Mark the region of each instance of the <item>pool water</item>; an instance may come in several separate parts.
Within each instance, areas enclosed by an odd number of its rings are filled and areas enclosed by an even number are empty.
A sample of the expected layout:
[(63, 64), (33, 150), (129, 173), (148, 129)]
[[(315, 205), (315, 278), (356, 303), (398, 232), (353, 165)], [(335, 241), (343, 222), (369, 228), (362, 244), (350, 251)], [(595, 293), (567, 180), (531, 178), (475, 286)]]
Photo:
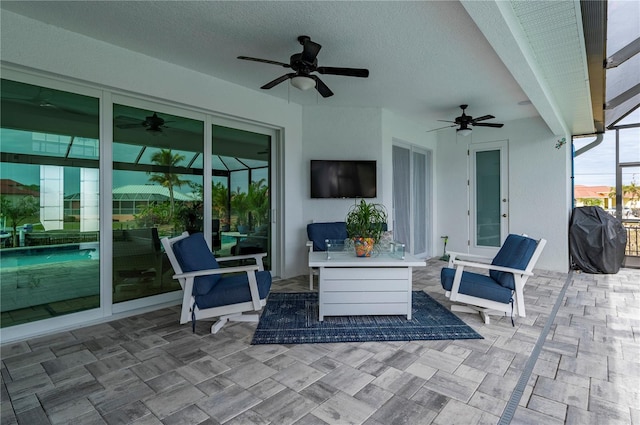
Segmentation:
[(0, 268), (38, 265), (83, 260), (99, 260), (99, 253), (97, 244), (83, 244), (81, 245), (76, 245), (57, 247), (38, 247), (30, 248), (8, 249), (0, 250)]
[(237, 238), (233, 236), (223, 234), (221, 238), (221, 241), (223, 244), (234, 243), (236, 242)]

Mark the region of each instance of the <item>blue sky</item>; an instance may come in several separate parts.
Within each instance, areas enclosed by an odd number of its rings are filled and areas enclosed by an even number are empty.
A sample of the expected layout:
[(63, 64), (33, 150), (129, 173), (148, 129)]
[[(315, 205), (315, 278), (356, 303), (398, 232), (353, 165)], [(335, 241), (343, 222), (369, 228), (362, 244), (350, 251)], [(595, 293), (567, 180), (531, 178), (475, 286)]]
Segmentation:
[[(600, 185), (615, 186), (615, 153), (616, 131), (606, 131), (600, 145), (574, 159), (574, 184), (579, 185), (595, 186)], [(640, 162), (640, 128), (620, 129), (620, 162)], [(624, 167), (622, 177), (622, 185), (628, 185), (633, 181), (640, 185), (640, 167)], [(635, 111), (618, 124), (640, 123), (640, 109)], [(595, 140), (594, 136), (582, 138), (576, 138), (574, 141), (575, 151)]]

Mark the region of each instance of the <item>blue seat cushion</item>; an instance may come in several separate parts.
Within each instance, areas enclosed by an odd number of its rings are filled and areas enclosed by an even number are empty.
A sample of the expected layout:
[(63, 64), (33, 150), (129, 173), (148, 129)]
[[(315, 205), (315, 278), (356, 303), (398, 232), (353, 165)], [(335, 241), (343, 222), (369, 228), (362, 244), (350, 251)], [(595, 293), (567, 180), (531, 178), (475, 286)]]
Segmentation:
[(346, 223), (344, 222), (322, 222), (320, 223), (312, 223), (307, 225), (307, 233), (309, 240), (313, 242), (313, 251), (326, 251), (326, 245), (325, 240), (343, 240), (347, 238)]
[[(172, 247), (177, 260), (183, 272), (187, 272), (214, 269), (218, 269), (219, 265), (209, 248), (204, 238), (203, 233), (196, 233), (174, 243)], [(222, 275), (210, 275), (206, 276), (199, 276), (194, 279), (193, 296), (208, 294), (220, 281)]]
[[(489, 276), (471, 272), (463, 272), (459, 289), (459, 293), (480, 298), (487, 299), (507, 304), (511, 301), (513, 291), (500, 285)], [(445, 267), (441, 271), (441, 283), (443, 288), (449, 292), (452, 288), (456, 269)]]
[[(503, 245), (491, 263), (495, 265), (523, 270), (526, 268), (537, 246), (537, 241), (533, 239), (520, 235), (510, 234), (506, 239)], [(499, 271), (491, 270), (489, 275), (502, 286), (511, 290), (515, 289), (515, 284), (513, 274)]]
[[(246, 272), (221, 278), (217, 285), (208, 293), (195, 296), (195, 303), (199, 309), (204, 309), (251, 301), (251, 295)], [(269, 293), (272, 281), (271, 273), (268, 271), (257, 271), (256, 278), (260, 299), (264, 299)]]

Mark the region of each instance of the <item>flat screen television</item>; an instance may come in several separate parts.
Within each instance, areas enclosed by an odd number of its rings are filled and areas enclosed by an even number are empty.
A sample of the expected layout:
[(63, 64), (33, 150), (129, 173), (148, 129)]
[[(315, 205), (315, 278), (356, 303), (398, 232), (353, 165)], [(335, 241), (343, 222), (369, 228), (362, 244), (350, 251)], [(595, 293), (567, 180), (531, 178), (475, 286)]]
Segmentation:
[(377, 185), (376, 160), (311, 160), (310, 169), (311, 191), (311, 198), (375, 198), (377, 195)]

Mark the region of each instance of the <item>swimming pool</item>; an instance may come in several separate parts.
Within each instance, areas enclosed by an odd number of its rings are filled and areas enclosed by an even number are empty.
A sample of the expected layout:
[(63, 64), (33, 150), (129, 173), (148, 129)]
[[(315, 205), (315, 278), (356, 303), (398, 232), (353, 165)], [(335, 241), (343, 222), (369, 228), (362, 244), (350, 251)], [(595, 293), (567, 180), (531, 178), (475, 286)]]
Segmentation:
[(224, 244), (235, 243), (237, 242), (237, 238), (234, 236), (223, 234), (222, 233), (221, 242)]
[(83, 243), (79, 244), (58, 245), (38, 247), (27, 247), (11, 249), (4, 249), (0, 250), (0, 267), (16, 267), (38, 265), (83, 260), (99, 260), (99, 254), (98, 243)]

